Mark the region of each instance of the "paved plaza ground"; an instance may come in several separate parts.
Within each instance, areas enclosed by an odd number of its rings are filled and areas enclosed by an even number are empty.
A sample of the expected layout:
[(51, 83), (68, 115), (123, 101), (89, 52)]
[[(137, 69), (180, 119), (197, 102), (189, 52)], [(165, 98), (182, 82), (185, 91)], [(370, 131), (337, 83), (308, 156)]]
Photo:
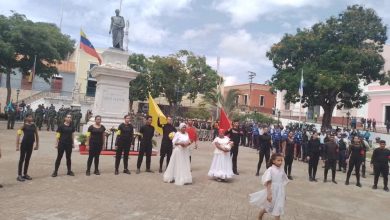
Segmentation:
[[(256, 150), (240, 147), (238, 162), (240, 175), (235, 177), (230, 183), (219, 183), (208, 178), (207, 173), (211, 162), (213, 149), (209, 142), (201, 142), (199, 149), (194, 151), (192, 157), (193, 185), (179, 186), (162, 182), (162, 174), (156, 173), (152, 174), (143, 172), (139, 175), (135, 175), (135, 165), (136, 157), (130, 157), (131, 175), (122, 174), (115, 176), (113, 170), (114, 160), (113, 156), (101, 156), (101, 176), (85, 176), (86, 156), (81, 156), (77, 150), (73, 152), (72, 161), (75, 177), (65, 176), (65, 158), (63, 158), (58, 178), (54, 178), (50, 176), (53, 170), (56, 153), (54, 148), (55, 132), (40, 131), (40, 149), (33, 152), (29, 174), (34, 180), (21, 183), (16, 181), (17, 164), (19, 153), (15, 151), (15, 130), (4, 130), (4, 123), (0, 123), (0, 144), (2, 149), (3, 157), (0, 161), (0, 181), (4, 186), (0, 191), (0, 219), (46, 219), (50, 220), (63, 219), (143, 219), (147, 220), (170, 219), (238, 219), (256, 219), (258, 209), (249, 205), (248, 200), (248, 194), (262, 189), (260, 179), (254, 175), (258, 157)], [(285, 214), (282, 219), (310, 220), (373, 219), (389, 219), (390, 194), (383, 191), (382, 179), (380, 180), (379, 189), (375, 191), (371, 189), (374, 176), (362, 180), (362, 189), (354, 186), (356, 177), (352, 176), (350, 186), (344, 186), (345, 174), (338, 172), (336, 178), (339, 184), (327, 183), (312, 183), (307, 180), (307, 164), (295, 161), (292, 170), (294, 179), (287, 187), (287, 204)], [(158, 171), (158, 157), (152, 157), (152, 169)], [(323, 170), (320, 166), (317, 177), (323, 178)], [(145, 171), (145, 163), (141, 169)], [(266, 168), (263, 164), (261, 172)], [(264, 219), (273, 219), (268, 216)]]

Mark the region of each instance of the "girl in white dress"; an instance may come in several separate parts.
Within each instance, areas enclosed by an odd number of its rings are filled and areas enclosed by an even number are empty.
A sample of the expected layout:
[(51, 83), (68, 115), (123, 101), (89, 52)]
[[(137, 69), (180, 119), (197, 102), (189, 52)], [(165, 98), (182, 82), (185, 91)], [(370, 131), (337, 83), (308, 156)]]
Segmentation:
[(231, 147), (233, 146), (233, 142), (226, 136), (223, 134), (225, 134), (225, 130), (221, 129), (220, 128), (218, 137), (216, 137), (212, 143), (215, 147), (214, 156), (208, 174), (208, 176), (214, 178), (218, 181), (225, 181), (232, 178), (234, 174), (233, 175), (232, 166), (232, 162), (230, 154)]
[(280, 216), (284, 214), (284, 210), (286, 197), (285, 188), (288, 182), (287, 176), (281, 166), (283, 162), (283, 157), (281, 153), (276, 153), (271, 156), (270, 163), (273, 165), (267, 169), (264, 173), (262, 177), (262, 183), (267, 188), (257, 192), (250, 195), (250, 203), (261, 208), (258, 219), (262, 220), (264, 214), (269, 213), (274, 216), (276, 220), (280, 220)]
[(192, 177), (190, 169), (189, 148), (191, 143), (188, 135), (186, 131), (186, 124), (181, 123), (179, 127), (179, 131), (175, 133), (172, 141), (174, 149), (169, 163), (167, 168), (163, 176), (164, 182), (175, 182), (176, 185), (181, 185), (188, 184), (192, 183)]

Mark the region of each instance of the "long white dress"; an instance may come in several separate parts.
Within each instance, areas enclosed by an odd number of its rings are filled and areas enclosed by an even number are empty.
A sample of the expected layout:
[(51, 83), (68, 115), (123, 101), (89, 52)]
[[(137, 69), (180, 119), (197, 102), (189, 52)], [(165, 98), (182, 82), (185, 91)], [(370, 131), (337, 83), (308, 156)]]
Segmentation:
[(189, 143), (190, 141), (187, 133), (184, 134), (180, 132), (176, 132), (174, 137), (172, 141), (174, 148), (167, 168), (163, 176), (164, 182), (168, 182), (175, 181), (175, 185), (182, 185), (192, 183), (192, 177), (190, 167), (189, 152), (189, 148), (187, 147), (184, 148), (179, 145), (174, 145), (177, 143)]
[[(212, 161), (208, 174), (209, 177), (211, 177), (223, 179), (231, 179), (234, 175), (234, 174), (232, 170), (232, 160), (230, 155), (230, 151), (226, 152), (222, 151), (216, 147), (215, 147), (213, 160)], [(228, 137), (220, 138), (221, 137), (216, 137), (212, 143), (215, 146), (216, 143), (220, 144), (222, 148), (223, 147), (230, 150), (230, 148), (231, 148), (229, 144), (230, 140)]]
[(262, 182), (264, 186), (269, 181), (271, 181), (272, 201), (270, 202), (267, 201), (267, 190), (266, 188), (260, 191), (250, 194), (250, 202), (251, 204), (265, 209), (267, 213), (269, 213), (274, 216), (279, 216), (284, 214), (285, 201), (286, 197), (285, 187), (289, 181), (283, 169), (274, 165), (270, 166), (264, 173), (262, 177)]

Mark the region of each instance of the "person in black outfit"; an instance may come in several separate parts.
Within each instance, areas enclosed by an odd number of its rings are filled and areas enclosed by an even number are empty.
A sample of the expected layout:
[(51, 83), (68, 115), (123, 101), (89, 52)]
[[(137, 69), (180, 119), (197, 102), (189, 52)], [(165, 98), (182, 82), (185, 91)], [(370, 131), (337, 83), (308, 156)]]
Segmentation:
[(346, 171), (347, 162), (346, 164), (347, 155), (347, 148), (346, 135), (344, 134), (342, 134), (342, 136), (338, 143), (339, 147), (339, 152), (338, 171), (343, 171), (345, 173)]
[(237, 167), (237, 160), (239, 148), (240, 138), (239, 122), (238, 121), (234, 121), (233, 124), (233, 128), (230, 128), (226, 133), (233, 142), (233, 145), (230, 151), (230, 154), (232, 158), (232, 163), (233, 167), (232, 167), (234, 175), (239, 175), (239, 173)]
[[(22, 182), (26, 180), (32, 180), (32, 178), (27, 174), (28, 172), (29, 163), (32, 153), (33, 149), (38, 151), (39, 145), (39, 138), (37, 130), (37, 128), (33, 122), (33, 119), (32, 114), (27, 114), (26, 116), (24, 125), (18, 130), (17, 134), (16, 147), (16, 151), (20, 151), (20, 157), (18, 167), (18, 175), (17, 180)], [(20, 137), (23, 133), (23, 137), (19, 149), (19, 145)], [(23, 175), (22, 177), (22, 173), (23, 163), (24, 165)], [(34, 143), (35, 141), (35, 148), (33, 148)]]
[(284, 170), (288, 177), (288, 179), (293, 180), (292, 175), (291, 177), (292, 164), (294, 159), (294, 155), (296, 155), (296, 144), (294, 140), (294, 134), (291, 130), (288, 134), (288, 138), (282, 143), (283, 147), (283, 152), (285, 161)]
[(324, 177), (324, 183), (327, 182), (327, 178), (328, 170), (331, 169), (332, 171), (332, 182), (336, 184), (337, 184), (336, 179), (335, 181), (336, 171), (336, 166), (338, 155), (338, 146), (335, 140), (334, 134), (331, 134), (327, 137), (329, 137), (329, 141), (325, 143), (324, 148), (324, 158), (323, 158), (325, 162)]
[(130, 124), (131, 119), (131, 115), (125, 115), (124, 118), (125, 122), (119, 125), (117, 133), (116, 145), (116, 149), (115, 170), (115, 175), (119, 175), (119, 167), (121, 158), (123, 152), (123, 159), (124, 169), (123, 173), (130, 174), (131, 174), (130, 170), (128, 168), (128, 158), (131, 145), (133, 138), (134, 133), (134, 129), (131, 123)]
[(55, 169), (52, 175), (52, 177), (57, 177), (59, 167), (64, 153), (66, 154), (67, 171), (67, 175), (71, 176), (75, 176), (71, 169), (71, 158), (72, 150), (74, 147), (74, 133), (75, 131), (71, 123), (72, 117), (70, 114), (67, 114), (64, 120), (64, 123), (60, 125), (57, 129), (56, 139), (57, 141), (55, 148), (59, 150), (58, 151), (57, 157), (55, 163)]
[(95, 124), (89, 126), (87, 134), (87, 141), (86, 145), (89, 146), (89, 156), (87, 162), (87, 168), (86, 175), (90, 177), (90, 170), (92, 163), (93, 159), (94, 161), (95, 168), (94, 173), (96, 175), (100, 175), (99, 168), (99, 157), (104, 145), (106, 136), (105, 133), (106, 128), (102, 125), (101, 124), (101, 116), (97, 115), (96, 117), (95, 115)]
[(362, 186), (360, 183), (360, 175), (361, 157), (361, 152), (363, 151), (363, 147), (361, 142), (359, 139), (359, 137), (355, 136), (353, 139), (353, 143), (350, 145), (349, 150), (349, 162), (347, 175), (345, 183), (345, 185), (349, 185), (349, 181), (353, 168), (355, 168), (356, 178), (357, 181), (356, 186), (360, 187)]
[(309, 181), (312, 181), (317, 182), (316, 178), (316, 174), (319, 160), (321, 151), (321, 145), (318, 134), (317, 132), (314, 132), (312, 136), (307, 145), (307, 155), (308, 153), (307, 159), (309, 166), (308, 173), (309, 171)]
[(272, 150), (271, 135), (269, 135), (268, 128), (269, 127), (264, 127), (263, 130), (263, 134), (259, 136), (259, 145), (260, 143), (259, 150), (259, 159), (257, 169), (256, 176), (259, 176), (259, 172), (264, 158), (265, 157), (266, 166), (267, 170), (269, 168), (269, 164), (270, 154)]
[(137, 162), (137, 169), (136, 173), (138, 174), (140, 173), (140, 169), (143, 159), (144, 154), (146, 154), (146, 172), (153, 173), (150, 168), (151, 163), (152, 145), (152, 137), (153, 139), (155, 128), (151, 125), (152, 121), (152, 117), (147, 115), (146, 120), (146, 124), (140, 128), (140, 132), (142, 135), (140, 146), (140, 149)]
[(372, 156), (371, 161), (371, 168), (373, 165), (374, 171), (374, 182), (373, 189), (377, 189), (377, 186), (380, 174), (382, 174), (384, 184), (384, 188), (383, 189), (388, 192), (389, 191), (388, 184), (389, 167), (390, 157), (390, 150), (386, 148), (386, 143), (383, 139), (380, 142), (380, 147), (375, 149)]
[(160, 160), (159, 173), (162, 173), (162, 167), (164, 159), (165, 155), (166, 157), (166, 168), (168, 165), (172, 154), (173, 146), (172, 141), (173, 135), (171, 139), (169, 135), (173, 132), (174, 133), (178, 132), (177, 131), (176, 129), (172, 124), (172, 118), (168, 116), (167, 119), (167, 123), (163, 125), (161, 124), (159, 119), (158, 117), (157, 125), (163, 129), (163, 134), (160, 151)]

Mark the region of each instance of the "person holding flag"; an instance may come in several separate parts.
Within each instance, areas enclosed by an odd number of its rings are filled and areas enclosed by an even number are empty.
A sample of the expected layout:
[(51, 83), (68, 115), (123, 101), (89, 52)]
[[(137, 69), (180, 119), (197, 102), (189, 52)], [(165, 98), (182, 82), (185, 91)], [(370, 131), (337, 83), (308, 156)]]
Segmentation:
[(165, 156), (167, 157), (166, 160), (166, 166), (168, 166), (170, 159), (172, 153), (173, 147), (172, 141), (173, 137), (177, 131), (175, 127), (172, 124), (172, 118), (168, 116), (167, 119), (167, 123), (165, 124), (161, 124), (159, 118), (157, 119), (158, 127), (162, 128), (163, 132), (163, 134), (160, 151), (160, 160), (159, 173), (162, 173), (162, 167)]

